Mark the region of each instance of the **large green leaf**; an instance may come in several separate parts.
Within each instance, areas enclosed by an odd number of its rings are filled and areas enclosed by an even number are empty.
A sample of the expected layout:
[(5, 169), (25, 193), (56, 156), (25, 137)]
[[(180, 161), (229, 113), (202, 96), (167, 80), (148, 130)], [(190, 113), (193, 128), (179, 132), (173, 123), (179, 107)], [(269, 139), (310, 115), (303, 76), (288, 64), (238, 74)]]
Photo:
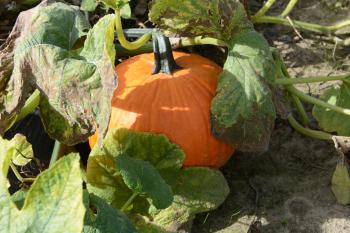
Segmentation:
[(172, 203), (173, 199), (173, 195), (172, 191), (170, 187), (163, 179), (157, 170), (150, 162), (142, 160), (132, 158), (124, 154), (122, 154), (118, 156), (117, 155), (116, 160), (117, 168), (125, 183), (133, 192), (142, 195), (149, 197), (150, 201), (155, 207), (159, 209), (163, 209), (167, 207)]
[[(88, 183), (87, 185), (89, 192), (93, 193), (100, 197), (116, 208), (121, 208), (134, 192), (124, 183), (123, 178), (118, 167), (117, 157), (123, 154), (127, 155), (135, 159), (147, 161), (155, 167), (168, 184), (173, 182), (182, 165), (184, 158), (184, 154), (179, 147), (171, 143), (165, 136), (148, 133), (132, 132), (125, 129), (112, 129), (107, 135), (103, 143), (102, 147), (95, 146), (90, 155), (87, 167), (87, 177)], [(144, 197), (138, 197), (134, 202), (135, 204), (133, 208), (137, 212), (147, 212), (149, 204)]]
[[(114, 208), (109, 205), (102, 199), (92, 194), (89, 197), (89, 205), (93, 207), (97, 211), (96, 216), (94, 216), (94, 219), (90, 217), (89, 211), (93, 212), (89, 209), (86, 213), (84, 226), (83, 233), (136, 233), (136, 230), (130, 221), (127, 216), (117, 209)], [(90, 213), (92, 216), (95, 213)]]
[(1, 66), (0, 73), (0, 132), (1, 136), (14, 122), (16, 118), (16, 112), (10, 113), (6, 112), (5, 109), (4, 102), (6, 98), (6, 95), (11, 95), (13, 92), (13, 85), (7, 87), (7, 84), (10, 79), (13, 70), (14, 64), (14, 52), (16, 44), (19, 44), (22, 38), (26, 36), (30, 32), (29, 28), (31, 27), (31, 18), (34, 13), (38, 12), (41, 8), (46, 6), (52, 4), (53, 0), (49, 0), (47, 1), (43, 1), (37, 6), (31, 9), (24, 11), (19, 14), (16, 22), (10, 34), (2, 45), (0, 45), (0, 62)]
[(258, 33), (254, 31), (245, 31), (234, 37), (231, 42), (231, 47), (223, 71), (220, 76), (216, 95), (212, 101), (211, 107), (212, 119), (212, 131), (213, 135), (222, 140), (233, 145), (237, 148), (243, 151), (263, 151), (267, 150), (276, 115), (271, 91), (268, 84), (272, 82), (275, 76), (275, 65), (268, 45), (265, 39)]
[(114, 15), (108, 15), (102, 18), (87, 35), (84, 47), (79, 55), (73, 50), (73, 46), (81, 36), (86, 35), (85, 31), (88, 27), (88, 23), (79, 8), (60, 3), (56, 3), (43, 8), (32, 16), (30, 31), (21, 41), (16, 48), (14, 70), (9, 85), (14, 87), (13, 95), (6, 97), (6, 106), (9, 112), (14, 109), (22, 107), (24, 99), (33, 89), (38, 88), (41, 92), (43, 100), (40, 106), (42, 119), (45, 127), (50, 136), (68, 145), (74, 144), (84, 141), (95, 132), (97, 125), (103, 135), (106, 131), (110, 115), (110, 100), (115, 87), (114, 61), (115, 53), (113, 44), (114, 36)]
[(184, 0), (180, 1), (176, 0), (152, 0), (151, 10), (149, 16), (151, 21), (159, 25), (160, 29), (168, 35), (189, 37), (200, 36), (204, 36), (217, 38), (227, 42), (231, 41), (231, 38), (237, 33), (248, 28), (252, 28), (252, 25), (246, 15), (244, 7), (238, 0)]
[[(318, 122), (320, 127), (324, 130), (330, 132), (335, 132), (343, 136), (350, 136), (350, 116), (346, 115), (315, 105), (313, 109), (313, 115)], [(320, 98), (330, 104), (341, 107), (346, 108), (350, 108), (350, 78), (344, 80), (340, 88), (333, 87), (325, 92)]]
[(153, 223), (161, 227), (165, 230), (172, 231), (177, 231), (181, 226), (194, 218), (196, 214), (209, 211), (215, 209), (223, 203), (229, 193), (229, 187), (224, 177), (220, 171), (208, 168), (200, 167), (194, 167), (190, 168), (187, 168), (181, 171), (176, 183), (173, 187), (173, 191), (175, 195), (174, 201), (172, 205), (166, 209), (153, 212)]
[(79, 155), (75, 154), (71, 154), (61, 159), (51, 168), (41, 173), (32, 185), (27, 194), (22, 208), (18, 209), (7, 190), (7, 175), (9, 167), (11, 161), (13, 144), (9, 141), (1, 139), (0, 164), (0, 232), (7, 233), (36, 232), (50, 232), (54, 233), (73, 232), (81, 232), (83, 228), (83, 223), (85, 210), (82, 198), (82, 178), (80, 170)]

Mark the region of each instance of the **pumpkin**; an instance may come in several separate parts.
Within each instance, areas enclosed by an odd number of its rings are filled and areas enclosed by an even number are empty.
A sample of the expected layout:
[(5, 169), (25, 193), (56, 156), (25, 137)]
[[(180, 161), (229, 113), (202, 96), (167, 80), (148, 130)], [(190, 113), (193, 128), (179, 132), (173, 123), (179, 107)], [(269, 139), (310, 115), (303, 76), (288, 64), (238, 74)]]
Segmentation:
[[(200, 166), (219, 167), (225, 164), (234, 151), (232, 147), (214, 138), (211, 133), (210, 116), (210, 107), (211, 101), (215, 94), (219, 75), (223, 69), (211, 61), (198, 55), (179, 52), (172, 52), (176, 62), (182, 68), (170, 74), (159, 73), (151, 75), (154, 61), (153, 53), (135, 56), (117, 65), (116, 70), (118, 78), (118, 87), (115, 91), (112, 100), (112, 110), (109, 128), (123, 127), (132, 130), (165, 134), (172, 142), (177, 144), (184, 150), (185, 156), (184, 166)], [(89, 138), (91, 148), (96, 144), (98, 133)]]

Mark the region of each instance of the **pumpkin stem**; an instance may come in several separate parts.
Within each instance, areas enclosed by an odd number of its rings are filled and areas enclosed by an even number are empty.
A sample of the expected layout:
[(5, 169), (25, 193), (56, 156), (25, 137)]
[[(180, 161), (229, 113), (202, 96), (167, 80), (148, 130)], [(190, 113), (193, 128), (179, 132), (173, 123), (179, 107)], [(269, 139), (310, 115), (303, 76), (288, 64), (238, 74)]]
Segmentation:
[(157, 30), (157, 31), (153, 32), (152, 36), (153, 38), (153, 45), (154, 55), (155, 61), (152, 74), (163, 73), (170, 74), (174, 71), (181, 68), (175, 61), (174, 57), (173, 57), (171, 45), (168, 37), (165, 37), (161, 32)]

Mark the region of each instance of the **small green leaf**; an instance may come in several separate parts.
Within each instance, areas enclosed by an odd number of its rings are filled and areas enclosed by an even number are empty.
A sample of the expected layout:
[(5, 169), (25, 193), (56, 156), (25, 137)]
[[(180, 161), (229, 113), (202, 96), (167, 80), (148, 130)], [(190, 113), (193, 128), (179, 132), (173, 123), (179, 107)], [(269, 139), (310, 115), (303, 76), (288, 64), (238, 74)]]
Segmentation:
[(348, 165), (344, 161), (340, 161), (337, 165), (332, 177), (332, 185), (331, 187), (334, 194), (337, 200), (340, 204), (346, 205), (350, 203), (350, 177)]
[(254, 28), (248, 19), (244, 7), (239, 0), (195, 0), (183, 0), (179, 5), (179, 1), (175, 0), (153, 0), (151, 6), (151, 10), (149, 16), (150, 20), (158, 25), (166, 35), (189, 37), (200, 36), (213, 37), (230, 43), (232, 37), (237, 33), (244, 30)]
[(81, 232), (83, 228), (83, 222), (85, 211), (82, 199), (82, 179), (80, 171), (79, 154), (71, 154), (61, 159), (49, 169), (41, 173), (36, 179), (27, 193), (22, 209), (18, 209), (7, 190), (7, 175), (9, 167), (13, 154), (11, 150), (13, 146), (11, 141), (1, 139), (0, 164), (0, 233), (45, 232), (59, 233), (68, 232)]
[(246, 31), (234, 37), (230, 44), (231, 48), (228, 55), (223, 71), (220, 76), (216, 96), (213, 98), (211, 106), (212, 120), (212, 131), (213, 135), (222, 140), (233, 145), (238, 149), (244, 151), (263, 151), (267, 150), (276, 115), (271, 91), (268, 84), (274, 81), (275, 73), (275, 65), (267, 42), (260, 34), (254, 31)]
[(98, 6), (98, 2), (95, 0), (82, 0), (80, 9), (84, 11), (91, 11), (89, 12), (95, 11), (96, 7)]
[(22, 209), (25, 199), (28, 193), (28, 190), (21, 189), (15, 192), (15, 193), (11, 195), (11, 201), (14, 202), (18, 209)]
[(121, 9), (120, 11), (121, 17), (127, 19), (131, 18), (132, 14), (132, 12), (129, 4), (125, 4)]
[(101, 2), (106, 6), (109, 8), (114, 9), (112, 10), (122, 9), (125, 5), (129, 4), (129, 1), (131, 0), (98, 0)]
[(20, 166), (24, 166), (31, 161), (34, 157), (33, 149), (31, 144), (27, 142), (26, 138), (24, 135), (16, 134), (11, 142), (13, 145), (13, 149), (12, 162), (16, 165)]
[(175, 185), (173, 187), (173, 191), (175, 195), (173, 204), (166, 209), (153, 212), (153, 223), (161, 227), (166, 230), (175, 231), (185, 223), (193, 219), (196, 214), (209, 211), (215, 209), (223, 203), (229, 193), (229, 187), (224, 177), (220, 171), (208, 168), (200, 167), (193, 167), (182, 170)]
[(89, 201), (92, 206), (96, 209), (97, 213), (95, 219), (91, 219), (90, 215), (88, 215), (88, 210), (85, 217), (85, 222), (83, 232), (84, 233), (136, 233), (136, 230), (130, 221), (127, 216), (117, 209), (114, 208), (109, 205), (102, 199), (92, 194), (89, 197)]
[[(320, 127), (324, 130), (328, 132), (335, 132), (339, 135), (346, 136), (350, 136), (350, 116), (343, 114), (315, 105), (312, 112), (314, 117), (318, 122)], [(330, 104), (341, 107), (346, 108), (350, 108), (350, 78), (343, 80), (342, 85), (338, 88), (333, 87), (326, 91), (320, 98), (322, 100)]]
[[(176, 178), (177, 173), (180, 171), (184, 158), (184, 153), (178, 146), (173, 144), (163, 135), (159, 135), (148, 133), (134, 132), (123, 129), (114, 129), (109, 131), (103, 143), (102, 147), (95, 146), (90, 154), (87, 167), (87, 178), (88, 182), (87, 186), (90, 193), (93, 193), (105, 200), (114, 207), (121, 208), (133, 193), (124, 182), (119, 170), (117, 169), (118, 165), (116, 158), (122, 154), (127, 155), (135, 159), (147, 161), (153, 165), (158, 171), (166, 182), (170, 185)], [(135, 199), (133, 209), (137, 212), (143, 212), (147, 213), (149, 205), (145, 198), (140, 196)]]
[(126, 185), (134, 192), (140, 195), (144, 195), (149, 198), (151, 203), (158, 209), (163, 209), (167, 207), (172, 203), (173, 199), (173, 195), (172, 191), (170, 187), (163, 179), (159, 173), (153, 165), (147, 161), (132, 158), (126, 155), (122, 154), (116, 157), (117, 169), (120, 173)]

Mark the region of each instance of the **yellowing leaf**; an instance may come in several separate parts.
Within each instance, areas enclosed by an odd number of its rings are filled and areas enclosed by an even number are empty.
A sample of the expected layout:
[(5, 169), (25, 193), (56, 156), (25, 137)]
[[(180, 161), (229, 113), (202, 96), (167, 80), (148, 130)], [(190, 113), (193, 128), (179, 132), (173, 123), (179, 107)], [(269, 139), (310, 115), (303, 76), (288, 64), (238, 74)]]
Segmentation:
[(337, 164), (336, 168), (332, 177), (332, 190), (337, 200), (340, 204), (346, 205), (350, 203), (350, 177), (348, 165), (344, 162), (342, 161)]

